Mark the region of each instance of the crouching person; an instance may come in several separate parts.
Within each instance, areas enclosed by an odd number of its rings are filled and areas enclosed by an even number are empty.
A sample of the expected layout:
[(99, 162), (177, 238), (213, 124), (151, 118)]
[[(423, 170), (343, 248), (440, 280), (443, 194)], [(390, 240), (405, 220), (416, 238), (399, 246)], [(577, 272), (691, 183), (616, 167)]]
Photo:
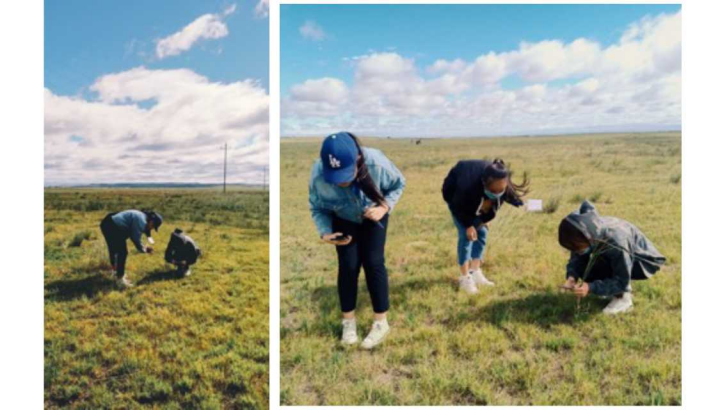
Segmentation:
[(198, 258), (202, 252), (195, 242), (180, 229), (178, 227), (172, 234), (165, 253), (165, 258), (166, 262), (175, 265), (179, 276), (186, 277), (191, 274), (190, 266), (196, 263)]
[(142, 243), (142, 234), (145, 234), (151, 244), (152, 243), (151, 232), (153, 228), (157, 232), (162, 222), (161, 214), (151, 211), (125, 210), (121, 212), (108, 214), (101, 222), (100, 227), (108, 248), (110, 262), (115, 273), (118, 287), (125, 288), (132, 286), (125, 274), (125, 267), (128, 251), (126, 242), (128, 238), (132, 241), (139, 253), (153, 253), (153, 248)]
[[(644, 280), (653, 276), (665, 262), (665, 258), (639, 229), (629, 222), (616, 217), (600, 216), (593, 204), (585, 200), (578, 211), (572, 213), (563, 219), (559, 227), (559, 244), (572, 252), (567, 267), (567, 280), (564, 287), (569, 288), (579, 297), (585, 297), (589, 294), (613, 298), (603, 312), (607, 314), (618, 314), (632, 309), (631, 280)], [(582, 283), (578, 282), (583, 277)]]

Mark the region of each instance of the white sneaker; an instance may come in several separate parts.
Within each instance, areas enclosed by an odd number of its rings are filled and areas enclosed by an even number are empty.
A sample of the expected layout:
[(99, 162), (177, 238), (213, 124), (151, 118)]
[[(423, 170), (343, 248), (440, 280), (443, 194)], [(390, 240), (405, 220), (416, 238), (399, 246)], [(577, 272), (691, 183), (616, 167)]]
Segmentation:
[(491, 281), (486, 278), (483, 273), (481, 269), (479, 269), (475, 271), (470, 271), (470, 275), (472, 278), (475, 284), (481, 286), (495, 286), (494, 282)]
[(622, 313), (631, 310), (633, 306), (631, 293), (627, 292), (624, 292), (621, 297), (614, 297), (612, 301), (604, 308), (603, 313), (611, 315)]
[(122, 278), (117, 278), (116, 281), (116, 285), (121, 289), (126, 289), (134, 286), (134, 284), (127, 279), (127, 276), (123, 276)]
[(389, 332), (390, 328), (386, 318), (381, 321), (374, 321), (371, 332), (367, 336), (362, 343), (361, 347), (368, 350), (373, 348), (382, 342)]
[(352, 345), (357, 343), (358, 339), (356, 327), (356, 319), (343, 319), (342, 322), (343, 330), (341, 343), (344, 345)]
[(478, 293), (477, 287), (471, 275), (461, 275), (459, 281), (459, 285), (460, 289), (470, 294), (474, 294)]

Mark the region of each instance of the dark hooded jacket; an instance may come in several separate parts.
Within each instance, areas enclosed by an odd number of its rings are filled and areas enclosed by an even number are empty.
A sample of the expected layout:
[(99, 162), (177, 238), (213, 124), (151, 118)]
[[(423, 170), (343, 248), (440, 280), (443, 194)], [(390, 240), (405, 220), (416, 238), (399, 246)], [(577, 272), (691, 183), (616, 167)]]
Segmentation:
[[(450, 171), (443, 182), (442, 194), (452, 213), (463, 226), (467, 227), (480, 225), (494, 219), (497, 211), (505, 201), (506, 194), (494, 202), (490, 212), (480, 214), (479, 210), (483, 201), (490, 200), (484, 193), (485, 186), (483, 182), (486, 178), (486, 168), (492, 163), (482, 160), (464, 160), (458, 162)], [(516, 201), (507, 201), (514, 206), (523, 206), (521, 199)]]
[(172, 263), (173, 260), (177, 262), (184, 261), (189, 265), (195, 264), (202, 251), (193, 240), (180, 229), (176, 229), (172, 234), (165, 253), (165, 259), (168, 263)]
[[(598, 257), (604, 259), (602, 266), (609, 266), (611, 271), (607, 279), (596, 280), (589, 283), (590, 292), (597, 295), (615, 295), (624, 292), (627, 288), (631, 280), (643, 280), (652, 277), (667, 260), (640, 230), (631, 223), (616, 217), (600, 216), (593, 204), (588, 201), (584, 201), (579, 210), (568, 215), (565, 219), (582, 232), (585, 237), (590, 241), (593, 252), (605, 244), (605, 251)], [(591, 255), (580, 255), (573, 253), (567, 265), (567, 277), (579, 278), (583, 276)]]

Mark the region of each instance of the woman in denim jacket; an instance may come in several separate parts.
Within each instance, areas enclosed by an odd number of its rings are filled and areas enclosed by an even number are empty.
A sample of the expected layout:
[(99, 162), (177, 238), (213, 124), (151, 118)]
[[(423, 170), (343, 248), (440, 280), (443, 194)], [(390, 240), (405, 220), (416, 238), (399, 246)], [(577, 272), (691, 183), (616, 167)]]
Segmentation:
[(355, 316), (359, 271), (363, 267), (375, 314), (372, 329), (361, 345), (368, 350), (379, 344), (387, 335), (389, 328), (386, 315), (389, 308), (389, 289), (387, 271), (385, 266), (384, 251), (389, 215), (399, 199), (405, 186), (405, 178), (395, 166), (380, 150), (362, 147), (355, 136), (347, 132), (340, 132), (328, 136), (323, 143), (319, 160), (314, 164), (309, 184), (309, 201), (311, 214), (321, 239), (325, 242), (336, 246), (339, 264), (338, 286), (341, 309), (343, 314), (343, 330), (342, 343), (350, 346), (358, 341)]

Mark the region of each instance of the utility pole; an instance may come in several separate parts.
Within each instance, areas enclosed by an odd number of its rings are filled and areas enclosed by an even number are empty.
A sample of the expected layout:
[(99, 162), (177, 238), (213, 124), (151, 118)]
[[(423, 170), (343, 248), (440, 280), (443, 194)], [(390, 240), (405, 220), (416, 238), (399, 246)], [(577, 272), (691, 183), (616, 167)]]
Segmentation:
[(267, 178), (267, 167), (264, 167), (263, 172), (263, 190), (266, 190), (267, 182), (266, 184)]
[(223, 192), (225, 195), (226, 191), (226, 186), (227, 166), (227, 143), (225, 143), (224, 150), (224, 165), (223, 184)]

